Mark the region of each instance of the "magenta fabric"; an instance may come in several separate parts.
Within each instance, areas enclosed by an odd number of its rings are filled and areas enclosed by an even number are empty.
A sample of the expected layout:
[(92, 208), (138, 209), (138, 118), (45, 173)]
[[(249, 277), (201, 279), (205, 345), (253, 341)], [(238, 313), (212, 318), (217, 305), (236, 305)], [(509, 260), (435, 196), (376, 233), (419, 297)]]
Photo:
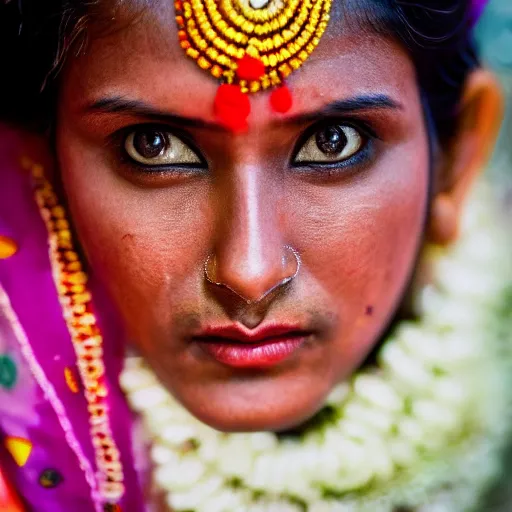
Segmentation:
[[(93, 449), (89, 434), (86, 400), (81, 393), (73, 393), (67, 385), (64, 376), (65, 367), (76, 369), (74, 349), (63, 317), (52, 276), (48, 252), (47, 233), (34, 200), (30, 174), (20, 166), (21, 156), (31, 156), (31, 149), (20, 133), (0, 126), (0, 234), (12, 238), (19, 246), (14, 256), (0, 261), (0, 356), (8, 356), (17, 368), (17, 380), (12, 390), (0, 386), (0, 440), (13, 436), (28, 439), (34, 446), (24, 467), (19, 468), (4, 448), (0, 448), (0, 462), (26, 503), (28, 509), (39, 512), (102, 511), (94, 476), (96, 470)], [(145, 510), (141, 488), (142, 475), (138, 472), (134, 458), (133, 418), (118, 384), (118, 376), (122, 366), (125, 339), (114, 311), (98, 283), (93, 281), (93, 295), (104, 337), (105, 361), (110, 392), (109, 401), (111, 423), (114, 437), (121, 452), (127, 492), (120, 504), (124, 512), (137, 512)], [(53, 488), (45, 488), (39, 482), (42, 473), (49, 468), (59, 473), (63, 481)]]
[(471, 16), (473, 24), (474, 23), (476, 23), (482, 15), (485, 8), (489, 2), (489, 0), (473, 0), (472, 3), (472, 11)]

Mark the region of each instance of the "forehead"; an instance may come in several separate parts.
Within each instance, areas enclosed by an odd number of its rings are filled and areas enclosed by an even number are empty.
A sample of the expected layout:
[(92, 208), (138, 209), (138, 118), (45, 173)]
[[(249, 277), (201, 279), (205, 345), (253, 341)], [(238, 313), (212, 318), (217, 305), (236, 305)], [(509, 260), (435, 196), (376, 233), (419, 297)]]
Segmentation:
[[(64, 92), (72, 90), (72, 94), (65, 94), (66, 102), (78, 109), (81, 102), (93, 102), (99, 98), (109, 96), (126, 96), (132, 99), (150, 99), (155, 105), (172, 110), (179, 114), (196, 117), (212, 117), (211, 107), (218, 85), (216, 81), (187, 57), (179, 45), (173, 3), (166, 0), (158, 0), (139, 12), (121, 7), (114, 9), (113, 21), (107, 30), (98, 30), (93, 20), (86, 50), (79, 56), (70, 60), (65, 71)], [(359, 22), (356, 16), (347, 15), (348, 10), (335, 3), (333, 7), (333, 17), (318, 47), (301, 68), (289, 77), (288, 84), (293, 89), (295, 112), (319, 107), (337, 99), (365, 94), (386, 94), (401, 103), (417, 98), (416, 76), (413, 64), (407, 53), (397, 42), (378, 34)], [(261, 101), (265, 94), (257, 94), (254, 101)]]

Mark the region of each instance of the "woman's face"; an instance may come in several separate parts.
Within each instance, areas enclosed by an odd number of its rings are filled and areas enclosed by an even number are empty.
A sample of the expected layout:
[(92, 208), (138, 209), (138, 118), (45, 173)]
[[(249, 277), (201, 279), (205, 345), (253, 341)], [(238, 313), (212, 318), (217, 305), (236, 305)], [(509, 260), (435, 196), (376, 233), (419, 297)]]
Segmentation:
[[(164, 2), (157, 17), (147, 14), (137, 22), (92, 40), (84, 56), (70, 60), (62, 81), (57, 128), (57, 150), (62, 179), (80, 241), (95, 275), (106, 285), (124, 319), (131, 342), (140, 350), (171, 392), (198, 418), (221, 430), (280, 430), (299, 424), (317, 411), (334, 385), (352, 374), (371, 350), (394, 313), (410, 277), (421, 242), (427, 208), (429, 167), (428, 146), (414, 66), (399, 45), (365, 31), (332, 22), (317, 51), (289, 81), (295, 104), (285, 116), (270, 111), (268, 94), (252, 95), (248, 132), (235, 135), (217, 124), (212, 107), (218, 84), (184, 55), (178, 45), (171, 2)], [(294, 250), (300, 260), (299, 272), (289, 283), (279, 286), (282, 280), (296, 272)], [(208, 258), (211, 279), (223, 283), (219, 286), (205, 279), (205, 263)]]

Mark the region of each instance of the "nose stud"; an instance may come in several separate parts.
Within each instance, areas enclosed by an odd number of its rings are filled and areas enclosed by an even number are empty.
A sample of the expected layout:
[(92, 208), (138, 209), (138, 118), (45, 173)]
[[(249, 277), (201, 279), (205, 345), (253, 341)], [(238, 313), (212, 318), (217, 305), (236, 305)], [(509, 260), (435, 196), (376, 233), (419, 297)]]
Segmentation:
[[(238, 286), (234, 286), (227, 278), (223, 279), (219, 278), (219, 271), (217, 258), (213, 253), (209, 255), (204, 264), (204, 269), (205, 279), (211, 284), (228, 289), (243, 300), (248, 305), (260, 302), (273, 292), (291, 282), (298, 275), (301, 265), (301, 261), (299, 253), (289, 245), (285, 245), (281, 263), (281, 270), (278, 277), (284, 276), (276, 282), (272, 283), (260, 296), (255, 299), (247, 298)], [(262, 281), (265, 278), (261, 277)]]

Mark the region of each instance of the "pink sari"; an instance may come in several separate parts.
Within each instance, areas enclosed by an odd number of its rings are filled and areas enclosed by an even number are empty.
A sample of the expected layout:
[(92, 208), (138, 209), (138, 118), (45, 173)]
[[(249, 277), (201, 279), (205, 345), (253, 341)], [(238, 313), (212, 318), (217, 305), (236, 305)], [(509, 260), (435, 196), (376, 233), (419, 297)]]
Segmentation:
[[(25, 502), (26, 509), (40, 512), (89, 511), (101, 512), (109, 509), (99, 496), (94, 453), (89, 431), (89, 416), (76, 369), (76, 357), (57, 295), (49, 260), (47, 232), (34, 197), (30, 173), (23, 169), (23, 161), (42, 163), (47, 169), (51, 163), (41, 143), (34, 137), (0, 126), (0, 235), (15, 242), (17, 249), (14, 255), (0, 260), (0, 440), (0, 466)], [(142, 464), (136, 456), (133, 432), (134, 422), (118, 383), (124, 352), (124, 337), (110, 305), (91, 276), (91, 285), (104, 336), (105, 361), (109, 395), (109, 415), (114, 438), (120, 450), (124, 475), (125, 493), (119, 504), (121, 510), (133, 512), (145, 510), (141, 482)]]

